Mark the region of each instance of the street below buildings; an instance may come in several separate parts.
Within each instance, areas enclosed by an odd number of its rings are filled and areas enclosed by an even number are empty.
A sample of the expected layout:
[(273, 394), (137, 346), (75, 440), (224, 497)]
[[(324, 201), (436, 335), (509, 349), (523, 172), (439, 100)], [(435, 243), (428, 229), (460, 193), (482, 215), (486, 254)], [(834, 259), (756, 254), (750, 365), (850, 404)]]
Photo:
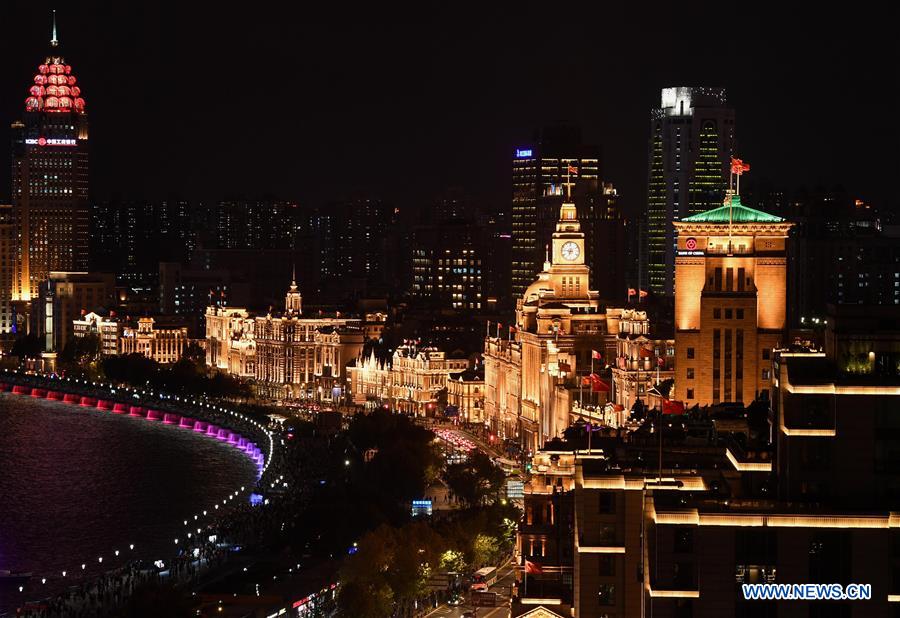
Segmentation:
[(473, 615), (477, 618), (510, 618), (511, 592), (516, 580), (516, 566), (510, 562), (500, 567), (499, 576), (496, 583), (488, 589), (497, 593), (497, 607), (473, 607), (471, 600), (471, 595), (467, 595), (465, 600), (461, 605), (454, 607), (443, 604), (426, 615), (425, 618), (461, 618)]

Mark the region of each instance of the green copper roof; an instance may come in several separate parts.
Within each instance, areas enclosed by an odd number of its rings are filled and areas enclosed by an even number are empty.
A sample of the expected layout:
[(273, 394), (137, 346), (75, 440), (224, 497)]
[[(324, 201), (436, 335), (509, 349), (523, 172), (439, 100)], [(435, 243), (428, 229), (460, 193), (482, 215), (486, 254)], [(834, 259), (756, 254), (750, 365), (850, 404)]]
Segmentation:
[(726, 205), (707, 211), (686, 217), (680, 221), (687, 222), (710, 223), (727, 223), (731, 221), (736, 224), (747, 223), (774, 223), (783, 222), (785, 219), (742, 205), (740, 201), (740, 196), (736, 195), (731, 197), (731, 207)]

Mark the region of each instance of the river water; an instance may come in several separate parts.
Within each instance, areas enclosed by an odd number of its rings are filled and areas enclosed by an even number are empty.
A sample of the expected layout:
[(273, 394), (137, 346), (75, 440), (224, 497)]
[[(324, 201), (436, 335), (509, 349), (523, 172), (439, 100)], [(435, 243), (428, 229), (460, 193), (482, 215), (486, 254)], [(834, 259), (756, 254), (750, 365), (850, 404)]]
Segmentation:
[[(114, 567), (130, 557), (154, 560), (172, 556), (175, 548), (174, 539), (185, 534), (183, 522), (205, 509), (210, 510), (232, 492), (255, 482), (255, 465), (239, 451), (216, 440), (174, 426), (67, 404), (4, 393), (0, 394), (0, 570), (34, 572), (25, 593), (19, 593), (18, 586), (0, 582), (0, 616), (21, 604), (62, 590), (80, 576)], [(46, 584), (39, 583), (42, 576), (49, 578)]]

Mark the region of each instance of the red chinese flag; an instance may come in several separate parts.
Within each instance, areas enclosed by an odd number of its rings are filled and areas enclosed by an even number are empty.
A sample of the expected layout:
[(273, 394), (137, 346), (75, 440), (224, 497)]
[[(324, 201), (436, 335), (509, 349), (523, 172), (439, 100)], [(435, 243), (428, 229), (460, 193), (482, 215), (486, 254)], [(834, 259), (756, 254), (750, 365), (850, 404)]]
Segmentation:
[(639, 350), (639, 357), (642, 358), (649, 358), (653, 356), (653, 351), (643, 347), (642, 346)]
[(630, 297), (635, 295), (636, 294), (636, 290), (633, 288), (628, 288), (628, 296)]
[(610, 392), (611, 389), (608, 383), (603, 380), (596, 374), (590, 374), (591, 382), (591, 392)]
[(741, 175), (745, 172), (750, 171), (750, 165), (745, 163), (741, 159), (733, 158), (732, 156), (731, 163), (731, 172), (736, 175)]
[(683, 402), (677, 401), (663, 400), (663, 404), (662, 409), (663, 414), (684, 414), (685, 410)]
[(583, 376), (581, 381), (581, 385), (584, 386), (591, 386), (591, 377), (589, 376)]
[(576, 175), (578, 175), (578, 171), (576, 167), (572, 165), (568, 165), (568, 173)]
[(595, 350), (592, 349), (592, 359), (596, 360), (600, 360), (602, 357), (601, 353), (599, 351)]
[(639, 295), (640, 298), (644, 298), (648, 296), (648, 292), (644, 290), (640, 290)]
[(662, 357), (658, 357), (657, 362), (658, 366), (663, 367), (665, 363), (664, 358)]
[(540, 564), (532, 562), (526, 559), (525, 562), (525, 570), (526, 574), (531, 574), (533, 575), (542, 574), (543, 572), (542, 566)]

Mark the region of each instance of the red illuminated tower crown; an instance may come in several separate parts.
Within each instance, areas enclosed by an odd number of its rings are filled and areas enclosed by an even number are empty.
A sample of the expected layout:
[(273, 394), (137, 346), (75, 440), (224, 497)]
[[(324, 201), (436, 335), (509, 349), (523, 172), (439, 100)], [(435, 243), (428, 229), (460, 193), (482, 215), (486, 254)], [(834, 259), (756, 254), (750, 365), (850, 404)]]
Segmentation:
[(68, 112), (85, 113), (85, 102), (71, 66), (66, 64), (64, 59), (58, 52), (58, 42), (56, 32), (55, 10), (53, 16), (53, 27), (51, 43), (51, 52), (46, 58), (44, 62), (38, 66), (37, 73), (34, 78), (34, 84), (30, 87), (28, 96), (25, 101), (25, 111), (30, 112)]

